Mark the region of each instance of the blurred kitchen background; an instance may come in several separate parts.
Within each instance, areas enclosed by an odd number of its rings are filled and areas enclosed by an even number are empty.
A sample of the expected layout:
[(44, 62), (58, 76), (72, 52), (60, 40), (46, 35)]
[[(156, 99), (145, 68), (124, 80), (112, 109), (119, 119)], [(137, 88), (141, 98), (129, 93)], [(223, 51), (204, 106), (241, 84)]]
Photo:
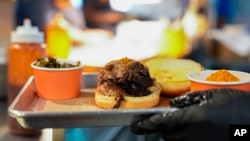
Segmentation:
[[(108, 59), (116, 58), (122, 55), (126, 55), (124, 52), (134, 52), (134, 54), (127, 54), (130, 56), (142, 60), (156, 56), (160, 56), (182, 58), (189, 58), (199, 62), (207, 69), (217, 69), (221, 68), (245, 71), (250, 73), (250, 36), (249, 32), (250, 18), (250, 1), (242, 0), (53, 0), (0, 0), (0, 93), (1, 105), (0, 114), (5, 113), (6, 116), (7, 107), (4, 102), (7, 95), (7, 68), (8, 62), (6, 58), (6, 50), (10, 41), (10, 33), (15, 29), (17, 25), (22, 25), (25, 18), (30, 18), (32, 24), (39, 27), (40, 30), (45, 32), (46, 27), (51, 20), (52, 22), (55, 13), (62, 13), (66, 21), (70, 24), (72, 31), (70, 31), (73, 42), (71, 51), (68, 57), (70, 59), (82, 59), (87, 65), (101, 67)], [(0, 119), (0, 130), (7, 130), (5, 126), (6, 117), (0, 116), (4, 120)], [(0, 132), (0, 140), (1, 136), (4, 132)], [(105, 36), (98, 36), (101, 34)]]

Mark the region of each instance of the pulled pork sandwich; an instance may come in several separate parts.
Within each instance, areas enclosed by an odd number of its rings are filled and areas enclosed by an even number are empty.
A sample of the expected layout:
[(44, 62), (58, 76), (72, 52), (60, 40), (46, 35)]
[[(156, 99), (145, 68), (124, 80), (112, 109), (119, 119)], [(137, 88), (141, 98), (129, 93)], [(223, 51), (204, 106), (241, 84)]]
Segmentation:
[(131, 59), (127, 58), (123, 58), (118, 60), (113, 60), (106, 64), (104, 68), (100, 72), (98, 79), (97, 89), (95, 95), (95, 101), (98, 106), (105, 109), (123, 108), (127, 109), (136, 108), (148, 108), (156, 106), (159, 102), (161, 88), (159, 84), (155, 83), (155, 79), (151, 78), (149, 73), (148, 68), (138, 61)]

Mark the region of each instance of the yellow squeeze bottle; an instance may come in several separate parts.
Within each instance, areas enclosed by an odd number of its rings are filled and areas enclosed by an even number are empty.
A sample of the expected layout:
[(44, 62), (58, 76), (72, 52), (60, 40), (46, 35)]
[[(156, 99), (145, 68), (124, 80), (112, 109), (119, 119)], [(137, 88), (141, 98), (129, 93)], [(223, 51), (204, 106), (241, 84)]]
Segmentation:
[(60, 59), (65, 59), (69, 56), (68, 55), (71, 45), (71, 40), (69, 35), (67, 31), (68, 24), (63, 17), (63, 15), (59, 13), (57, 13), (54, 18), (48, 25), (46, 29), (46, 36), (47, 52), (48, 56), (53, 57), (62, 58)]
[(187, 53), (188, 49), (187, 44), (187, 38), (184, 30), (180, 23), (177, 22), (167, 26), (166, 27), (163, 32), (160, 43), (160, 47), (159, 49), (158, 56), (163, 57), (169, 57), (178, 58), (183, 56)]

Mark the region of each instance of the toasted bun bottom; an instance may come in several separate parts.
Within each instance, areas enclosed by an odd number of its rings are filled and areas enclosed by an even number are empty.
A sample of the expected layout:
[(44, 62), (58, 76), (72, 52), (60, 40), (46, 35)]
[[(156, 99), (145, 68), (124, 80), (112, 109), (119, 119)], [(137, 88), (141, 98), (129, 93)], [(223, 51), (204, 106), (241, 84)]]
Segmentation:
[[(152, 93), (146, 96), (137, 97), (129, 96), (124, 96), (124, 101), (122, 101), (120, 107), (118, 108), (129, 109), (148, 108), (158, 105), (160, 98), (161, 87), (158, 83), (155, 84), (148, 89), (152, 92)], [(110, 96), (109, 94), (105, 94), (97, 88), (97, 90), (95, 94), (95, 101), (97, 105), (98, 106), (105, 109), (111, 109), (117, 102), (115, 98), (115, 96)]]
[(190, 82), (188, 81), (171, 81), (173, 82), (162, 83), (160, 84), (162, 88), (162, 94), (165, 95), (169, 96), (170, 97), (174, 97), (185, 93), (186, 92), (190, 91)]

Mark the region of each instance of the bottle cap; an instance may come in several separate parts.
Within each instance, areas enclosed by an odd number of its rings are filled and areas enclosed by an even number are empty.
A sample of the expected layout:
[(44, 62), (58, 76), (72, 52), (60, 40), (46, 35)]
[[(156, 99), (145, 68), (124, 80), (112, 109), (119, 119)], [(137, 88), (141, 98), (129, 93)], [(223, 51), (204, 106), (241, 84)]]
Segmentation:
[(38, 27), (34, 26), (31, 25), (30, 19), (25, 19), (23, 25), (24, 26), (17, 26), (16, 31), (13, 31), (11, 34), (11, 42), (26, 43), (43, 43), (44, 41), (44, 33), (38, 30)]
[(56, 27), (60, 28), (61, 29), (67, 30), (70, 26), (70, 25), (65, 19), (62, 13), (56, 13), (53, 19), (50, 21), (49, 26)]

